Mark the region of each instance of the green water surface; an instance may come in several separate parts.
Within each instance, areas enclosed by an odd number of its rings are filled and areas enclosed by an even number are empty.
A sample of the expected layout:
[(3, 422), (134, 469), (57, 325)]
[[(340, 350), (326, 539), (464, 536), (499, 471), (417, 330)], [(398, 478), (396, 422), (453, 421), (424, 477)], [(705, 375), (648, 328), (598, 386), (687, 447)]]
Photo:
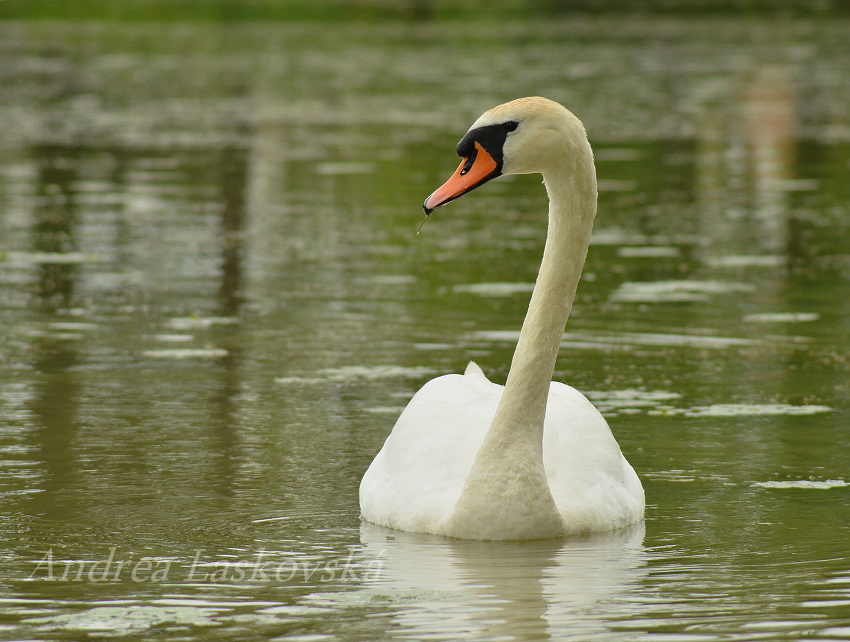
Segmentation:
[[(552, 20), (382, 24), (0, 23), (0, 593), (1, 639), (454, 640), (850, 640), (850, 228), (850, 22), (812, 18), (680, 18), (555, 16)], [(542, 251), (547, 200), (538, 176), (502, 179), (433, 214), (417, 236), (422, 200), (456, 168), (455, 143), (482, 110), (533, 93), (563, 102), (585, 122), (595, 151), (600, 184), (599, 214), (585, 272), (554, 376), (582, 390), (602, 410), (647, 491), (646, 523), (611, 536), (529, 543), (475, 543), (392, 533), (360, 523), (357, 494), (359, 480), (412, 393), (433, 375), (460, 371), (474, 358), (494, 381), (503, 381)]]

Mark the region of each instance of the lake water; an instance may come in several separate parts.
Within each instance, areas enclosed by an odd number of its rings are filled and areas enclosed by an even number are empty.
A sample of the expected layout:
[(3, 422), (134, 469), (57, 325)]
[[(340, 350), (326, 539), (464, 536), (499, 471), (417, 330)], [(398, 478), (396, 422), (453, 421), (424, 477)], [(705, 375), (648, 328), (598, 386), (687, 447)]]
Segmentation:
[[(850, 53), (847, 22), (763, 19), (652, 20), (617, 16), (483, 24), (197, 25), (8, 23), (0, 25), (0, 631), (1, 639), (584, 640), (850, 640)], [(427, 379), (477, 361), (492, 379), (503, 381), (540, 258), (547, 201), (538, 176), (497, 181), (431, 216), (418, 236), (422, 201), (456, 167), (454, 144), (482, 110), (529, 93), (564, 102), (586, 123), (596, 153), (601, 199), (592, 246), (554, 377), (583, 390), (600, 407), (646, 488), (646, 522), (627, 532), (567, 541), (480, 543), (394, 533), (360, 523), (357, 494), (360, 478), (410, 396)]]

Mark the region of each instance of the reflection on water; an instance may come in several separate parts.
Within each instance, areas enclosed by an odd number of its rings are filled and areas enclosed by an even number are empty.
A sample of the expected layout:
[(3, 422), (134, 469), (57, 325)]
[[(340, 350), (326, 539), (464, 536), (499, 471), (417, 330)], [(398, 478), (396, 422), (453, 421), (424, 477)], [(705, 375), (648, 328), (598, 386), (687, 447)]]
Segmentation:
[[(0, 638), (218, 636), (227, 638), (400, 639), (850, 639), (846, 429), (848, 386), (850, 135), (846, 23), (572, 18), (547, 23), (319, 25), (0, 25), (0, 530), (2, 541)], [(582, 540), (499, 544), (464, 542), (386, 532), (359, 522), (358, 482), (410, 395), (426, 380), (476, 360), (494, 380), (503, 380), (541, 254), (546, 195), (535, 177), (493, 182), (461, 205), (433, 216), (417, 237), (421, 202), (454, 166), (453, 148), (467, 123), (492, 104), (527, 94), (545, 94), (571, 107), (588, 126), (600, 177), (600, 212), (585, 273), (555, 375), (583, 390), (603, 411), (647, 489), (647, 521), (634, 531)]]
[(395, 532), (363, 522), (360, 535), (368, 550), (385, 560), (379, 578), (365, 590), (379, 595), (390, 604), (394, 630), (399, 637), (416, 637), (418, 631), (439, 630), (442, 636), (456, 639), (469, 636), (479, 639), (502, 637), (509, 639), (585, 639), (607, 629), (610, 622), (623, 616), (622, 610), (628, 611), (627, 600), (621, 599), (637, 588), (647, 572), (642, 540), (644, 535), (643, 523), (617, 533), (599, 535), (565, 541), (557, 540), (517, 543), (471, 542)]

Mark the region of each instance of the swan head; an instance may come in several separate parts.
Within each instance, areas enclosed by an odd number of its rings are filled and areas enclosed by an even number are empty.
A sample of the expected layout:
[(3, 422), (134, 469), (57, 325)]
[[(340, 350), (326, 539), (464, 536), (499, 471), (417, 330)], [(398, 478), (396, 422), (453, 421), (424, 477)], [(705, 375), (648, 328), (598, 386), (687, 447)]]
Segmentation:
[(529, 97), (515, 100), (490, 109), (477, 119), (457, 145), (457, 154), (463, 159), (452, 176), (425, 200), (423, 208), (427, 215), (437, 208), (464, 195), (491, 180), (503, 175), (535, 173), (545, 173), (548, 168), (566, 161), (570, 141), (579, 142), (589, 150), (586, 134), (580, 121), (559, 103), (540, 97)]

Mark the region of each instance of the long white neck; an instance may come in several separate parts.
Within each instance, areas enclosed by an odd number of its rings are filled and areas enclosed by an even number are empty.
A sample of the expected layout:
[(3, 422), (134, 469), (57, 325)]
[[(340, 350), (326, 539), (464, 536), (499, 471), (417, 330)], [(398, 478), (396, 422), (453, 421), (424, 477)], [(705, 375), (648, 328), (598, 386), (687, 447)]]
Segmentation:
[(596, 181), (591, 157), (589, 164), (582, 168), (578, 163), (572, 168), (560, 167), (545, 174), (544, 179), (549, 197), (549, 225), (543, 257), (537, 280), (514, 354), (503, 394), (487, 438), (508, 443), (519, 439), (542, 449), (543, 423), (550, 384), (567, 320), (570, 313), (586, 256), (596, 210)]
[(518, 538), (556, 535), (562, 533), (562, 522), (550, 493), (543, 465), (542, 446), (544, 421), (550, 385), (559, 349), (586, 256), (596, 210), (596, 179), (591, 149), (585, 139), (565, 150), (565, 156), (543, 172), (550, 203), (548, 230), (542, 262), (503, 393), (490, 427), (451, 518), (455, 526), (466, 528), (466, 536), (482, 538)]

